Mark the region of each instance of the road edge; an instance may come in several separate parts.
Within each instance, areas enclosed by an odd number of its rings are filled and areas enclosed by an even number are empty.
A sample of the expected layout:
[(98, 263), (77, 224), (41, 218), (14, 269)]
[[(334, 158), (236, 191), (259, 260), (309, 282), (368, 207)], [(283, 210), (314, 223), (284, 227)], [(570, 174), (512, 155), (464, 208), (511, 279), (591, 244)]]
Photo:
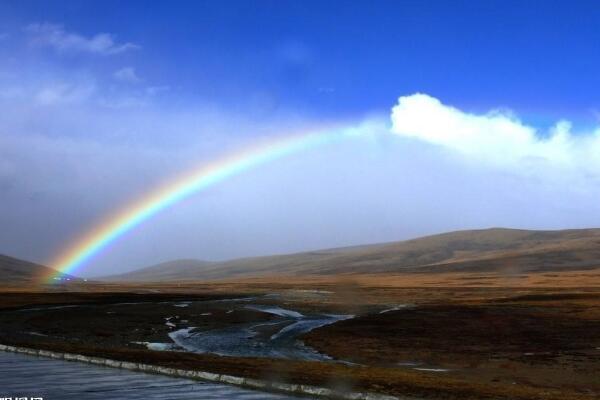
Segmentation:
[(152, 373), (182, 378), (192, 379), (215, 383), (220, 383), (266, 391), (300, 395), (313, 396), (330, 399), (351, 400), (416, 400), (411, 397), (399, 397), (372, 393), (352, 392), (346, 393), (327, 388), (309, 385), (280, 383), (223, 374), (218, 374), (202, 371), (188, 370), (164, 367), (149, 364), (121, 361), (97, 357), (93, 357), (70, 353), (66, 353), (0, 344), (0, 351), (10, 352), (70, 361), (80, 362), (141, 372)]

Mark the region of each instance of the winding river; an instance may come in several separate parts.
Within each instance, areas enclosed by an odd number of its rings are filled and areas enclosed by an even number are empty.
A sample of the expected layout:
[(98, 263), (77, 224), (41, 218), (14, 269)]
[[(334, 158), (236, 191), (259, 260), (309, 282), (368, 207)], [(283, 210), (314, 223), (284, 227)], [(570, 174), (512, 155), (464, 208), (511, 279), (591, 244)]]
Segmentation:
[(322, 314), (304, 315), (296, 311), (284, 309), (276, 306), (260, 305), (245, 305), (246, 308), (275, 315), (276, 319), (270, 322), (240, 324), (225, 328), (202, 331), (197, 330), (193, 327), (176, 330), (168, 335), (177, 346), (191, 352), (217, 354), (226, 356), (249, 357), (265, 357), (323, 361), (331, 358), (326, 355), (319, 353), (313, 349), (303, 344), (299, 337), (303, 334), (320, 327), (353, 317), (349, 315), (340, 315)]

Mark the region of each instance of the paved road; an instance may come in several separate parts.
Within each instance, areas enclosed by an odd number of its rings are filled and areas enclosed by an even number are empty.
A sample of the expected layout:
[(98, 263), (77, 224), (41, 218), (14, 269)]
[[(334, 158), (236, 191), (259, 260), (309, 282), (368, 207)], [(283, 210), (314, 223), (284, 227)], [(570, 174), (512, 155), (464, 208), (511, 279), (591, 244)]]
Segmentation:
[(105, 367), (76, 362), (71, 362), (19, 354), (0, 352), (0, 399), (7, 397), (41, 397), (45, 400), (93, 400), (97, 399), (112, 400), (186, 400), (190, 399), (207, 400), (217, 399), (238, 400), (284, 400), (299, 399), (295, 397), (264, 393), (220, 384), (206, 383), (190, 380)]

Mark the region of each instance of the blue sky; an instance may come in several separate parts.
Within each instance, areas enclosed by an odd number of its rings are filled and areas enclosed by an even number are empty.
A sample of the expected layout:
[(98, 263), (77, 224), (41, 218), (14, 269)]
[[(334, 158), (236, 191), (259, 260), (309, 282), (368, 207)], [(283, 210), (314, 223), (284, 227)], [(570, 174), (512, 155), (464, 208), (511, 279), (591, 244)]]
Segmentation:
[[(462, 108), (482, 110), (504, 105), (539, 118), (573, 116), (584, 120), (593, 118), (591, 111), (599, 106), (593, 87), (599, 87), (600, 32), (597, 28), (600, 11), (594, 1), (535, 2), (509, 1), (383, 1), (369, 2), (347, 1), (228, 1), (152, 2), (57, 2), (5, 1), (0, 7), (0, 22), (15, 34), (31, 22), (49, 22), (63, 25), (66, 30), (89, 36), (102, 32), (112, 33), (120, 40), (139, 44), (142, 49), (123, 56), (119, 61), (134, 65), (137, 73), (149, 83), (174, 87), (173, 96), (182, 99), (201, 97), (228, 104), (242, 104), (247, 101), (270, 101), (273, 107), (290, 106), (329, 116), (385, 109), (399, 93), (427, 92)], [(96, 59), (83, 61), (71, 58), (68, 62), (107, 72), (111, 65)]]
[(97, 222), (183, 171), (259, 141), (327, 123), (354, 125), (364, 131), (357, 141), (296, 156), (257, 169), (183, 202), (140, 227), (96, 259), (84, 273), (92, 275), (122, 271), (175, 258), (220, 259), (403, 239), (442, 231), (497, 226), (548, 229), (600, 226), (600, 126), (600, 74), (600, 9), (594, 1), (375, 1), (116, 2), (1, 1), (0, 5), (0, 191), (2, 198), (0, 225), (11, 227), (0, 232), (0, 252), (44, 263)]

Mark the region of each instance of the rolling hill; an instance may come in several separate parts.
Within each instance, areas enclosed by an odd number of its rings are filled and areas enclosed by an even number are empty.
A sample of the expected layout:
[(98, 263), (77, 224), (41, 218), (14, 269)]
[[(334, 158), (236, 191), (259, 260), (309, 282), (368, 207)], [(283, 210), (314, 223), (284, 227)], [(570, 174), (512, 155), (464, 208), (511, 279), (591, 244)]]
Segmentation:
[(151, 281), (174, 280), (178, 279), (172, 275), (176, 272), (176, 275), (185, 276), (192, 276), (212, 267), (213, 263), (206, 261), (191, 259), (181, 259), (157, 264), (127, 273), (104, 278), (106, 280), (140, 281)]
[(165, 281), (218, 279), (267, 276), (279, 274), (299, 276), (308, 275), (365, 274), (415, 272), (429, 273), (446, 272), (499, 272), (510, 273), (577, 270), (600, 268), (600, 229), (589, 229), (550, 231), (540, 231), (494, 228), (493, 229), (460, 231), (429, 236), (405, 241), (305, 252), (292, 254), (255, 257), (216, 262), (193, 260), (178, 260), (164, 263), (124, 274), (101, 278), (110, 281)]
[[(45, 278), (53, 274), (56, 274), (56, 270), (42, 265), (23, 260), (0, 254), (0, 281), (3, 285), (14, 286), (24, 286), (42, 283)], [(72, 276), (63, 274), (60, 277), (66, 281), (67, 279), (75, 281), (79, 279)]]

